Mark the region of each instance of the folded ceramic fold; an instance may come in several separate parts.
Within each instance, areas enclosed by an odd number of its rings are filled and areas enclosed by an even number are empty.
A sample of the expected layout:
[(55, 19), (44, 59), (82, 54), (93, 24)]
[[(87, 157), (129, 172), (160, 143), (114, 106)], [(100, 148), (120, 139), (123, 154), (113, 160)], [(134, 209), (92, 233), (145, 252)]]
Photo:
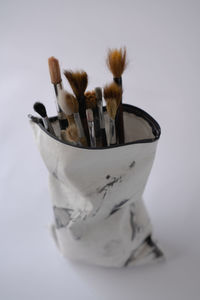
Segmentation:
[[(92, 264), (113, 267), (127, 266), (156, 260), (164, 255), (152, 239), (152, 227), (142, 199), (142, 195), (155, 157), (157, 143), (160, 135), (160, 128), (158, 124), (150, 115), (138, 108), (128, 105), (123, 105), (124, 111), (125, 145), (102, 148), (87, 148), (71, 145), (61, 141), (47, 132), (39, 122), (31, 121), (35, 134), (37, 144), (45, 164), (49, 172), (49, 183), (55, 220), (52, 228), (52, 232), (58, 246), (63, 255), (69, 258)], [(54, 131), (59, 129), (56, 118), (51, 118)], [(106, 131), (109, 131), (109, 123), (105, 112)]]

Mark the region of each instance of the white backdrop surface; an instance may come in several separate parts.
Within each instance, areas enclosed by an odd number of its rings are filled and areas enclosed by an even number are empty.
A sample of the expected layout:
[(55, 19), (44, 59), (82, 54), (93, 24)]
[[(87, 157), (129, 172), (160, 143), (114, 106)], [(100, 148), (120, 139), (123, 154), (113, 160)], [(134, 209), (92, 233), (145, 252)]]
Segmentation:
[[(200, 2), (193, 0), (109, 1), (67, 1), (18, 1), (2, 0), (0, 4), (0, 30), (1, 36), (0, 59), (0, 89), (1, 93), (0, 128), (1, 139), (0, 198), (0, 300), (45, 299), (93, 299), (97, 300), (140, 299), (164, 299), (198, 300), (200, 296), (200, 236), (199, 232), (200, 224), (200, 190), (199, 186), (200, 170), (199, 152), (200, 148), (200, 90), (199, 86), (200, 74)], [(158, 264), (128, 269), (105, 269), (82, 265), (65, 260), (57, 250), (48, 232), (48, 226), (53, 218), (47, 184), (48, 174), (37, 150), (27, 117), (27, 113), (33, 113), (32, 105), (37, 100), (44, 102), (50, 116), (55, 114), (53, 87), (50, 83), (48, 71), (47, 58), (52, 55), (59, 58), (62, 68), (86, 70), (89, 76), (89, 89), (109, 82), (112, 78), (105, 65), (106, 49), (127, 45), (129, 65), (123, 77), (124, 87), (124, 101), (140, 107), (152, 115), (161, 126), (162, 132), (155, 161), (144, 195), (145, 201), (153, 224), (155, 235), (166, 255), (166, 261)]]

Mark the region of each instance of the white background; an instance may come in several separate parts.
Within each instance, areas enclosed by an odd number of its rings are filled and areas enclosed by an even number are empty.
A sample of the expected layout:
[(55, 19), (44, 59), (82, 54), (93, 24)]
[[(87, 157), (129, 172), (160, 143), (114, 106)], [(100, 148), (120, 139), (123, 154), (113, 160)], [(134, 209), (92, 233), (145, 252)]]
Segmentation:
[[(0, 183), (0, 300), (67, 299), (117, 300), (122, 299), (151, 299), (198, 300), (200, 296), (200, 200), (199, 195), (200, 161), (199, 157), (200, 147), (200, 84), (200, 1), (159, 0), (117, 1), (62, 0), (52, 1), (18, 1), (2, 0), (0, 4), (0, 34), (1, 40), (0, 53), (0, 98), (1, 104), (0, 115), (1, 151)], [(145, 200), (154, 228), (155, 236), (166, 255), (166, 262), (158, 264), (128, 269), (107, 269), (92, 267), (70, 262), (64, 259), (57, 250), (48, 232), (48, 226), (53, 218), (48, 191), (48, 174), (34, 142), (34, 138), (26, 115), (33, 112), (32, 105), (37, 100), (44, 102), (50, 116), (55, 114), (53, 86), (50, 84), (47, 61), (48, 57), (53, 55), (59, 59), (62, 68), (87, 70), (89, 77), (89, 89), (110, 82), (112, 77), (105, 65), (107, 49), (127, 45), (129, 65), (123, 77), (124, 87), (124, 101), (140, 107), (152, 115), (161, 124), (162, 132), (155, 161), (144, 195)]]

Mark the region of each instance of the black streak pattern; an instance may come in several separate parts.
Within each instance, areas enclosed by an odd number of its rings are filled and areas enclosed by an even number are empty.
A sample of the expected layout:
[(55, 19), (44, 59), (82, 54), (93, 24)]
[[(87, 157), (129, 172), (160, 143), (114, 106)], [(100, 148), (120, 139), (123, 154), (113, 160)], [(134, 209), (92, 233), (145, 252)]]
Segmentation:
[(152, 252), (154, 253), (156, 259), (157, 258), (163, 257), (163, 253), (153, 241), (150, 235), (146, 240), (146, 242), (148, 245), (148, 246), (152, 248)]
[(129, 166), (129, 168), (133, 168), (135, 164), (135, 161), (133, 161)]
[(120, 203), (115, 205), (108, 216), (109, 217), (110, 216), (119, 210), (126, 202), (130, 200), (131, 199), (125, 199), (120, 202)]
[(71, 219), (71, 212), (74, 210), (70, 209), (57, 207), (54, 206), (53, 208), (55, 219), (55, 221), (57, 229), (67, 226)]
[(132, 231), (131, 240), (133, 240), (135, 236), (135, 231), (136, 231), (134, 223), (134, 214), (131, 210), (130, 213), (130, 223)]
[(119, 177), (113, 177), (112, 181), (111, 181), (102, 187), (97, 189), (97, 192), (101, 194), (103, 191), (103, 199), (105, 198), (108, 191), (110, 187), (114, 187), (112, 186), (118, 182), (122, 182), (122, 178), (121, 176)]

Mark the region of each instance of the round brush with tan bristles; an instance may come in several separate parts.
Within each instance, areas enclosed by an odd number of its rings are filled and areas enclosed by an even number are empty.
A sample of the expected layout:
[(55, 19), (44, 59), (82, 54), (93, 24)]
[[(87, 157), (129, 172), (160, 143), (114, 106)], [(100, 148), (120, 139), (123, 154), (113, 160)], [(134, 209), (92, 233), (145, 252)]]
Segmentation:
[(64, 90), (60, 90), (58, 96), (58, 101), (61, 108), (65, 114), (68, 120), (68, 122), (70, 126), (74, 124), (76, 124), (77, 129), (78, 131), (78, 135), (82, 144), (86, 146), (87, 146), (87, 143), (83, 128), (79, 113), (79, 104), (77, 99), (71, 94)]
[[(114, 81), (118, 86), (122, 87), (122, 75), (127, 65), (126, 56), (126, 48), (120, 48), (119, 50), (117, 49), (113, 49), (108, 51), (107, 63), (108, 69), (112, 72)], [(116, 130), (120, 145), (124, 143), (124, 127), (123, 114), (122, 99), (120, 99), (120, 102), (116, 118)]]
[(109, 144), (112, 145), (113, 145), (117, 144), (116, 135), (115, 120), (118, 108), (121, 100), (122, 94), (122, 88), (120, 87), (115, 83), (111, 83), (111, 84), (104, 87), (104, 98), (106, 102), (107, 113), (109, 118)]
[(72, 143), (72, 144), (82, 146), (82, 145), (79, 138), (77, 126), (73, 123), (74, 124), (70, 124), (66, 130), (66, 140)]
[(80, 116), (84, 130), (86, 138), (87, 138), (88, 146), (90, 141), (89, 138), (89, 133), (87, 124), (86, 111), (85, 97), (84, 94), (87, 87), (88, 82), (88, 78), (87, 73), (83, 71), (78, 71), (76, 72), (68, 71), (67, 70), (63, 72), (68, 81), (79, 103), (79, 110)]
[(48, 60), (49, 70), (51, 81), (54, 87), (56, 98), (56, 108), (58, 116), (59, 123), (61, 131), (61, 137), (62, 135), (62, 130), (65, 130), (67, 126), (67, 122), (65, 116), (62, 111), (58, 103), (58, 94), (61, 89), (62, 91), (62, 82), (60, 70), (59, 62), (56, 58), (52, 57), (51, 56)]

